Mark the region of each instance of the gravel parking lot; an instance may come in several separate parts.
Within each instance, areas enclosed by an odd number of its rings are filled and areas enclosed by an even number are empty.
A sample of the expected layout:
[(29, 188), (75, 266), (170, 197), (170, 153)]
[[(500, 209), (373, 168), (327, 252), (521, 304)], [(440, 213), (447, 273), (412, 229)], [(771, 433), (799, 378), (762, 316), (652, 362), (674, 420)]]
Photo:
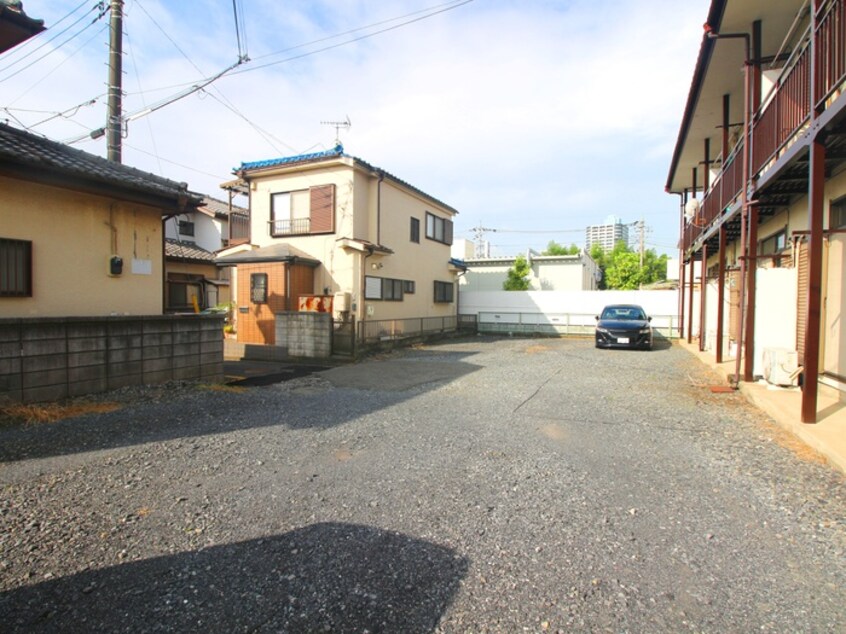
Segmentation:
[(118, 410), (44, 425), (0, 429), (0, 629), (7, 632), (559, 632), (842, 632), (846, 626), (846, 492), (844, 478), (735, 394), (712, 394), (707, 387), (721, 380), (680, 347), (663, 346), (653, 352), (597, 351), (589, 339), (496, 339), (476, 337), (398, 352), (264, 388), (218, 389), (196, 386), (151, 390)]

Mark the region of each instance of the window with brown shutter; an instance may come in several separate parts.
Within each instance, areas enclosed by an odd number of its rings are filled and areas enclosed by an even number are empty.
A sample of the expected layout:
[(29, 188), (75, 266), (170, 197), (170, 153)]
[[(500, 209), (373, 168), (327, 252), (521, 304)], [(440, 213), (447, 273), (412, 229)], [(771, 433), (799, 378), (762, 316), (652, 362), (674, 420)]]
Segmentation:
[(334, 232), (335, 190), (335, 184), (310, 187), (310, 233), (330, 233)]

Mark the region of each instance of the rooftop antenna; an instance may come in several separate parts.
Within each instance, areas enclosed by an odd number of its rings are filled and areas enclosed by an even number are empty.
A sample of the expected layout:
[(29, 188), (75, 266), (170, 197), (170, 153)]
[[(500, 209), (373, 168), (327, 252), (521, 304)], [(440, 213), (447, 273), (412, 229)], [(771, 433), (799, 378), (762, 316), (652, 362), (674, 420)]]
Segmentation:
[(344, 121), (321, 121), (320, 123), (323, 125), (327, 125), (335, 127), (336, 132), (335, 137), (335, 146), (341, 145), (340, 137), (339, 132), (341, 128), (348, 130), (351, 128), (351, 122), (349, 116), (347, 115)]

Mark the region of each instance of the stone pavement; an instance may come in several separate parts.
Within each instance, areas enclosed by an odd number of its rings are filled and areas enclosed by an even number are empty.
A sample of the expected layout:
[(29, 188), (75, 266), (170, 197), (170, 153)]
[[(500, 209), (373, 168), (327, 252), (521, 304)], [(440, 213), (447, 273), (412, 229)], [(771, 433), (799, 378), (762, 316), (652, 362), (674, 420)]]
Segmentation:
[[(810, 447), (825, 457), (830, 463), (846, 473), (846, 395), (828, 386), (820, 385), (818, 397), (818, 422), (814, 424), (802, 424), (801, 419), (801, 390), (797, 388), (779, 388), (762, 382), (756, 383), (740, 383), (740, 392), (753, 404), (772, 418), (782, 427), (792, 433)], [(675, 341), (686, 349), (723, 376), (734, 376), (735, 360), (717, 364), (712, 351), (700, 352), (697, 344), (688, 344), (684, 341)]]

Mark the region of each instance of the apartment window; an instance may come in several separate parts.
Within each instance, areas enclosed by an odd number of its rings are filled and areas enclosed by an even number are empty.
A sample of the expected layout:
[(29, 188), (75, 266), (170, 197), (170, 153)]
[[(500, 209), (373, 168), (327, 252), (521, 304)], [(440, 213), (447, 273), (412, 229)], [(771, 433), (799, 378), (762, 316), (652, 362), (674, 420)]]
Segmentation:
[(418, 218), (411, 217), (410, 222), (410, 241), (416, 243), (420, 243), (420, 222)]
[(268, 273), (254, 273), (250, 275), (250, 296), (253, 303), (258, 304), (267, 303), (268, 289)]
[(434, 283), (434, 301), (437, 303), (452, 303), (454, 300), (454, 284), (446, 282), (436, 281)]
[(180, 235), (191, 236), (195, 236), (195, 226), (194, 222), (190, 221), (178, 221), (178, 232)]
[(28, 241), (0, 238), (0, 297), (32, 297), (32, 242)]
[(830, 216), (829, 229), (846, 229), (846, 197), (830, 204)]
[(426, 238), (449, 245), (451, 245), (453, 240), (453, 222), (427, 212), (426, 215)]
[(407, 294), (415, 294), (415, 282), (410, 280), (405, 280), (403, 283), (403, 292)]
[(786, 229), (782, 229), (782, 230), (764, 239), (759, 242), (759, 255), (768, 255), (777, 254), (783, 251), (787, 246), (787, 234)]
[(404, 280), (366, 276), (365, 279), (365, 299), (391, 301), (402, 301), (404, 292)]

